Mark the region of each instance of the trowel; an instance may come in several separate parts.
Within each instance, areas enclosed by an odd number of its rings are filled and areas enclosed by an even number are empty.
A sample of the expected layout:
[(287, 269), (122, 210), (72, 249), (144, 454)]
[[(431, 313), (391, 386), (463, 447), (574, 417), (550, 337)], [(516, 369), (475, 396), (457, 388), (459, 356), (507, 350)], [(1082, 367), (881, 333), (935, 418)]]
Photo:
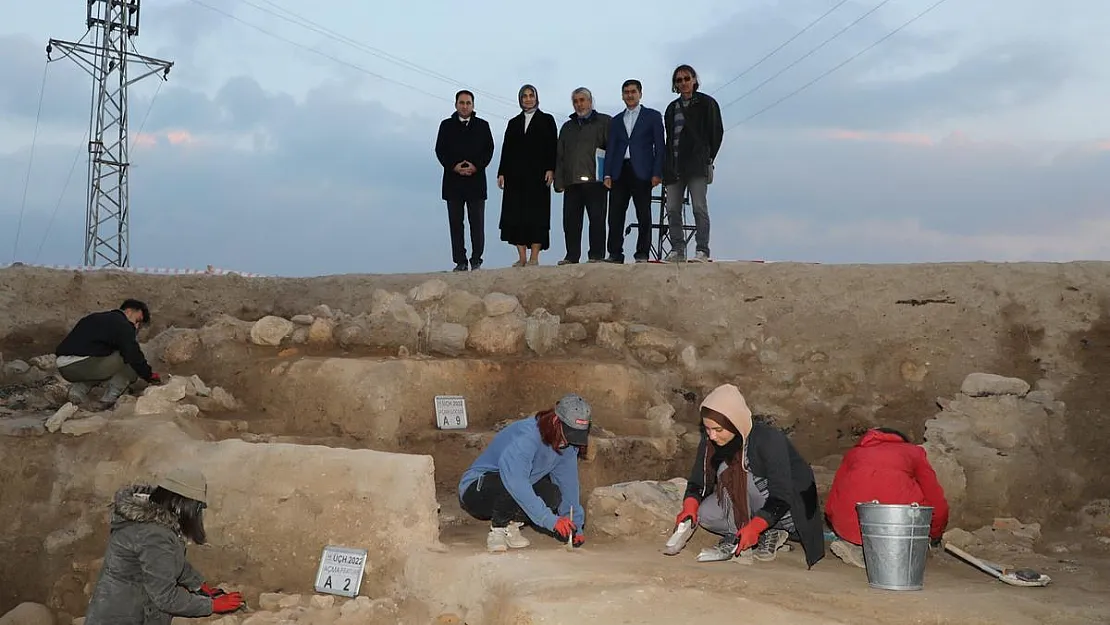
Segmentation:
[(950, 543), (945, 543), (945, 549), (958, 557), (1007, 584), (1022, 587), (1041, 587), (1046, 586), (1052, 581), (1049, 576), (1029, 568), (1015, 569), (977, 558)]

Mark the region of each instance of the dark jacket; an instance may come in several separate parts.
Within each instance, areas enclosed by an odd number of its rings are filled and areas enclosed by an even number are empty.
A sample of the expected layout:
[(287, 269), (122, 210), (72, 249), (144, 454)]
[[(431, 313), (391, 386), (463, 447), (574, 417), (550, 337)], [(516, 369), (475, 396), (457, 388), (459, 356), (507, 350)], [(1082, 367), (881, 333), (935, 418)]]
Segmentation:
[(140, 378), (150, 382), (152, 375), (152, 370), (143, 353), (138, 341), (136, 328), (127, 318), (123, 311), (117, 309), (87, 315), (79, 321), (54, 351), (56, 356), (80, 356), (101, 357), (108, 356), (115, 352), (119, 352), (124, 361), (133, 368)]
[[(664, 115), (666, 131), (666, 157), (663, 179), (664, 183), (669, 184), (682, 180), (710, 176), (711, 164), (716, 158), (722, 144), (724, 131), (720, 107), (716, 100), (707, 94), (695, 92), (694, 96), (684, 105), (681, 96), (669, 104)], [(678, 137), (679, 141), (677, 154), (674, 147), (675, 135), (675, 115), (681, 106), (684, 119), (682, 130)]]
[(205, 580), (186, 560), (185, 541), (175, 516), (161, 507), (150, 504), (145, 497), (154, 491), (154, 486), (138, 485), (122, 488), (116, 493), (112, 507), (109, 540), (103, 563), (85, 618), (85, 625), (170, 625), (174, 617), (199, 618), (212, 615), (213, 600), (203, 595), (194, 594)]
[[(442, 181), (442, 200), (487, 200), (487, 184), (486, 169), (492, 160), (494, 152), (494, 142), (488, 122), (472, 114), (469, 123), (464, 123), (460, 120), (457, 112), (440, 123), (435, 149), (436, 156), (444, 169)], [(454, 166), (463, 161), (468, 161), (476, 167), (477, 171), (473, 175), (465, 176), (455, 173)]]
[[(783, 432), (779, 429), (756, 423), (752, 428), (747, 446), (749, 468), (754, 475), (767, 478), (768, 497), (763, 507), (753, 514), (761, 517), (772, 527), (789, 511), (792, 516), (797, 530), (800, 535), (808, 568), (825, 556), (824, 531), (814, 475), (810, 466), (797, 451)], [(713, 492), (721, 459), (712, 457), (706, 459), (707, 449), (712, 446), (703, 427), (694, 465), (688, 480), (687, 497), (693, 497), (700, 501)]]
[(623, 166), (625, 150), (628, 151), (631, 168), (638, 179), (646, 181), (654, 177), (662, 178), (666, 149), (662, 116), (657, 110), (641, 105), (641, 110), (629, 136), (624, 119), (627, 109), (612, 117), (608, 139), (608, 149), (604, 173), (614, 181), (619, 180)]
[(525, 131), (525, 116), (523, 112), (510, 119), (506, 126), (497, 175), (505, 176), (499, 225), (502, 240), (514, 245), (530, 246), (538, 243), (544, 251), (550, 246), (551, 188), (545, 181), (545, 172), (556, 170), (557, 132), (555, 117), (541, 110), (535, 110)]
[(946, 528), (949, 516), (949, 507), (943, 490), (923, 448), (906, 441), (898, 435), (871, 429), (863, 436), (857, 445), (846, 453), (835, 475), (826, 504), (825, 513), (835, 533), (843, 539), (858, 545), (863, 542), (855, 504), (877, 500), (883, 504), (917, 504), (933, 507), (930, 538), (940, 539)]
[(562, 190), (571, 185), (589, 182), (601, 182), (597, 176), (596, 149), (606, 149), (611, 118), (608, 114), (592, 111), (586, 118), (580, 118), (574, 113), (562, 126), (558, 137), (555, 176), (555, 190)]

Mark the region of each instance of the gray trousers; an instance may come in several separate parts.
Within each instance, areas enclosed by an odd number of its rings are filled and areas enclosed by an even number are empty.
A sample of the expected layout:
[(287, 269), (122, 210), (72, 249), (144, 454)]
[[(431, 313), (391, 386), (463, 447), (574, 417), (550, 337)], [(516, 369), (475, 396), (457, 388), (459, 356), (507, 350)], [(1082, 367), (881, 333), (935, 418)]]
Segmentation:
[[(716, 492), (710, 493), (700, 504), (698, 513), (700, 526), (707, 531), (725, 537), (734, 536), (739, 530), (735, 521), (732, 504), (726, 489), (720, 487), (724, 495), (723, 505), (719, 500)], [(768, 497), (768, 493), (765, 478), (758, 478), (748, 472), (748, 502), (749, 508), (753, 513), (762, 508)], [(789, 512), (776, 523), (775, 528), (786, 530), (793, 536), (796, 532), (791, 514)], [(727, 467), (727, 463), (722, 463), (718, 471), (718, 481), (721, 473)]]
[(668, 219), (668, 234), (672, 250), (686, 257), (685, 234), (683, 227), (683, 204), (687, 189), (690, 193), (695, 229), (695, 238), (696, 250), (710, 255), (709, 241), (710, 237), (710, 220), (707, 201), (708, 177), (696, 177), (666, 185), (666, 208)]
[(125, 362), (120, 353), (116, 352), (108, 356), (100, 357), (91, 357), (59, 368), (60, 375), (66, 380), (72, 383), (86, 383), (91, 385), (107, 381), (110, 389), (121, 391), (125, 390), (138, 379), (138, 375), (132, 367)]

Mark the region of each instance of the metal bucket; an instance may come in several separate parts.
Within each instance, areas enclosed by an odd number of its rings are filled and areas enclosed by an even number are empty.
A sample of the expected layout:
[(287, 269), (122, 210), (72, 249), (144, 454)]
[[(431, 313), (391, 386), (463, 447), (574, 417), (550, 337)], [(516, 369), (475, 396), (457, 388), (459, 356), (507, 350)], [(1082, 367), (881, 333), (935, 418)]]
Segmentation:
[(917, 504), (901, 505), (872, 503), (857, 503), (856, 508), (861, 529), (864, 557), (869, 585), (873, 588), (888, 590), (922, 590), (923, 581), (929, 542), (929, 533), (934, 508)]

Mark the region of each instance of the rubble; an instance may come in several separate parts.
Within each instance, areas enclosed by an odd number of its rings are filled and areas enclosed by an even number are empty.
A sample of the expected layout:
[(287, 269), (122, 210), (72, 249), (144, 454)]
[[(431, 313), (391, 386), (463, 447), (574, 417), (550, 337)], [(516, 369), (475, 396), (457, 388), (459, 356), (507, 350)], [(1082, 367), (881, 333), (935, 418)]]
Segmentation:
[(682, 500), (686, 487), (686, 479), (676, 478), (668, 481), (634, 481), (596, 488), (590, 493), (587, 504), (587, 515), (591, 532), (596, 532), (606, 536), (622, 538), (664, 539), (674, 530), (674, 520), (682, 505)]

